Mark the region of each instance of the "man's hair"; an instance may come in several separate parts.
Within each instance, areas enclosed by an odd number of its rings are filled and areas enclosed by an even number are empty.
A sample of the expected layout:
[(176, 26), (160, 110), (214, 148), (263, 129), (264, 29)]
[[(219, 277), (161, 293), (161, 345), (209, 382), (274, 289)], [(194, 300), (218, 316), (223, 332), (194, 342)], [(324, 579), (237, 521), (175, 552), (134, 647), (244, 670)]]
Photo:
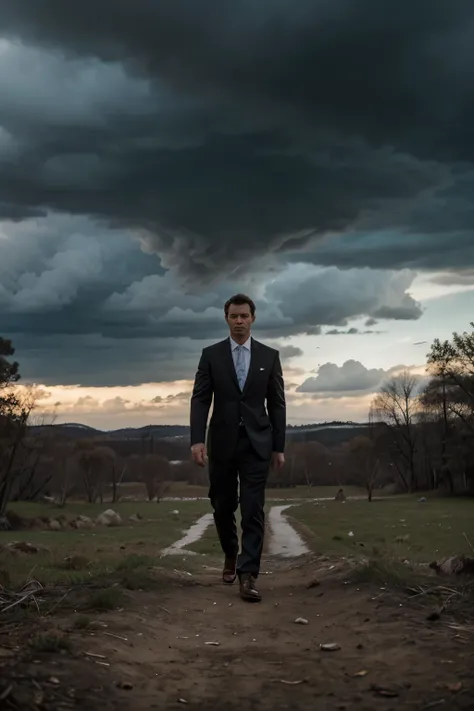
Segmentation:
[(228, 315), (229, 309), (231, 305), (247, 305), (249, 306), (252, 317), (255, 315), (256, 307), (254, 302), (251, 298), (244, 294), (240, 293), (231, 297), (225, 304), (224, 309), (226, 318)]

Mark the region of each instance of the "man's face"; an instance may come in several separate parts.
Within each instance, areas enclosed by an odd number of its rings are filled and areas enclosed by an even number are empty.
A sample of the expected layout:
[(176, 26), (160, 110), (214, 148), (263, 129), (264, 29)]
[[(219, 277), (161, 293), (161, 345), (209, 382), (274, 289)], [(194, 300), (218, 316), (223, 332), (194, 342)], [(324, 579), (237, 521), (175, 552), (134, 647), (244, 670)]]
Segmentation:
[(229, 326), (231, 336), (243, 343), (247, 340), (250, 335), (251, 327), (256, 317), (251, 315), (250, 307), (246, 304), (242, 305), (238, 305), (230, 304), (226, 320)]

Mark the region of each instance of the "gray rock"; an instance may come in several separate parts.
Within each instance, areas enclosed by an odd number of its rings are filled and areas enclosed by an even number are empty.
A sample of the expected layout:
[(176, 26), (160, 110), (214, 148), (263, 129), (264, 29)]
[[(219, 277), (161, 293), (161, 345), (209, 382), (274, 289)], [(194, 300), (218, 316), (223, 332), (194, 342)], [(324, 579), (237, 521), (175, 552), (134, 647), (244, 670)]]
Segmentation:
[(448, 558), (441, 563), (434, 562), (430, 564), (430, 567), (435, 570), (437, 574), (449, 576), (456, 575), (474, 575), (474, 559), (463, 556), (464, 555), (459, 556), (455, 555)]
[(32, 554), (36, 554), (42, 552), (50, 552), (48, 548), (39, 544), (33, 544), (29, 542), (25, 541), (13, 541), (5, 545), (5, 549), (9, 549), (15, 551), (23, 553)]
[(93, 521), (88, 517), (83, 515), (79, 515), (71, 524), (74, 528), (81, 529), (92, 529), (95, 525)]
[(337, 501), (344, 502), (346, 499), (346, 497), (342, 488), (340, 489), (339, 489), (335, 497), (336, 502)]
[(96, 520), (96, 524), (100, 525), (109, 526), (117, 526), (122, 524), (122, 520), (119, 514), (112, 509), (109, 509), (99, 515)]

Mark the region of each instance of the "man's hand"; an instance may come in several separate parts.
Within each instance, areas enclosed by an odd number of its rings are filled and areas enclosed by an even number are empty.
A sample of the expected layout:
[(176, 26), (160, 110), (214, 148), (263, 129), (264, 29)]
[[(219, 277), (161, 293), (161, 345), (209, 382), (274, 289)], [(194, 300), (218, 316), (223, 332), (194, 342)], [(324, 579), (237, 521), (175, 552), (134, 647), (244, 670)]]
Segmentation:
[(208, 460), (206, 447), (204, 443), (198, 443), (191, 447), (192, 456), (194, 463), (201, 467), (205, 467)]
[(283, 453), (277, 452), (273, 452), (272, 456), (271, 467), (273, 470), (277, 470), (282, 469), (285, 463), (285, 457)]

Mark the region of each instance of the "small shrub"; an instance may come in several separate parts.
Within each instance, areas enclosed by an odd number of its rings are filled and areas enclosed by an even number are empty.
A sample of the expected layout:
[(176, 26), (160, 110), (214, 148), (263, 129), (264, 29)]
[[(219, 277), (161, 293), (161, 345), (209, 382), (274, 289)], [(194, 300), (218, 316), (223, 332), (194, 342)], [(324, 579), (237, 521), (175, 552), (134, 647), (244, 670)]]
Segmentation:
[(143, 570), (127, 570), (121, 578), (121, 583), (123, 587), (129, 590), (151, 590), (158, 587), (158, 581), (149, 575)]
[(86, 630), (90, 628), (92, 624), (92, 621), (90, 617), (85, 615), (80, 615), (74, 619), (73, 625), (73, 629), (78, 630)]
[(131, 554), (123, 559), (119, 562), (116, 568), (117, 571), (122, 571), (135, 570), (141, 567), (149, 567), (153, 565), (154, 561), (150, 556), (145, 555)]
[(84, 556), (75, 555), (73, 556), (68, 556), (63, 560), (57, 563), (52, 566), (64, 570), (70, 570), (74, 571), (83, 570), (90, 566), (90, 561)]
[(62, 653), (71, 652), (71, 642), (67, 637), (51, 634), (44, 634), (46, 635), (41, 635), (33, 639), (30, 643), (33, 650), (39, 653)]
[(391, 587), (405, 587), (409, 579), (413, 577), (413, 572), (407, 567), (397, 561), (381, 558), (374, 560), (369, 560), (358, 566), (354, 569), (352, 576), (352, 580), (357, 583), (375, 583), (378, 585), (387, 585)]
[(124, 601), (123, 593), (118, 588), (105, 588), (107, 589), (96, 590), (91, 596), (89, 600), (85, 605), (86, 609), (101, 612), (111, 611), (121, 606)]

